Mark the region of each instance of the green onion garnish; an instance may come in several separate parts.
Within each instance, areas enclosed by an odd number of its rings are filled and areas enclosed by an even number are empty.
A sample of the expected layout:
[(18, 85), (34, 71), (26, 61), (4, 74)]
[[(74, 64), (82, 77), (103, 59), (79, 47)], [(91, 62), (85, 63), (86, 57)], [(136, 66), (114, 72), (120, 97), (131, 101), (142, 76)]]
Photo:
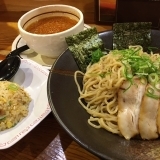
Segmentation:
[(158, 75), (156, 73), (152, 73), (148, 75), (148, 80), (150, 84), (155, 85), (155, 84), (159, 79)]
[[(113, 54), (117, 54), (121, 56), (120, 57), (119, 59), (124, 66), (124, 75), (128, 81), (130, 81), (132, 85), (132, 78), (135, 76), (137, 76), (141, 78), (141, 82), (145, 84), (149, 83), (153, 87), (158, 90), (160, 90), (160, 58), (158, 58), (154, 61), (152, 61), (149, 55), (145, 54), (141, 54), (140, 52), (142, 52), (140, 47), (137, 49), (133, 47), (132, 48), (120, 50), (113, 50)], [(149, 89), (147, 92), (147, 94), (148, 96), (156, 99), (160, 98), (160, 97), (151, 92), (152, 90), (153, 89)], [(129, 89), (128, 87), (127, 89)]]
[(9, 89), (13, 91), (16, 91), (20, 88), (18, 86), (13, 83), (11, 83), (8, 87)]
[(4, 119), (6, 116), (7, 115), (0, 115), (0, 120)]
[(147, 91), (146, 95), (149, 97), (156, 99), (159, 99), (160, 97), (160, 96), (154, 94), (154, 89), (150, 87), (147, 89)]
[(99, 49), (98, 49), (94, 51), (93, 50), (91, 57), (91, 62), (92, 64), (98, 62), (102, 56), (104, 56), (103, 52)]

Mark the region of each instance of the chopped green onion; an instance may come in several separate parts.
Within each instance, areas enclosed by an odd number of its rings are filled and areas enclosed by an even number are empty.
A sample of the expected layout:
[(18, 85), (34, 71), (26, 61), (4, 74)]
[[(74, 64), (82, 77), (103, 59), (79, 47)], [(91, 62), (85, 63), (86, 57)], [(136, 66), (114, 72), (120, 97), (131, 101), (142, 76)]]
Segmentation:
[[(160, 90), (160, 58), (158, 58), (154, 61), (152, 61), (149, 55), (145, 54), (140, 54), (141, 50), (141, 48), (135, 49), (137, 48), (132, 47), (132, 48), (120, 50), (113, 50), (113, 54), (120, 55), (119, 61), (124, 65), (124, 76), (125, 76), (127, 80), (131, 82), (129, 87), (125, 90), (129, 89), (129, 88), (133, 82), (132, 81), (133, 77), (137, 75), (138, 76), (141, 78), (141, 82), (144, 84), (146, 84), (148, 83), (156, 89), (159, 90)], [(148, 96), (156, 99), (160, 98), (158, 95), (154, 95), (154, 90), (155, 89), (151, 88), (149, 90), (148, 88), (147, 94)]]
[(146, 85), (147, 84), (147, 80), (143, 75), (143, 78), (142, 76), (140, 80), (142, 84)]
[(155, 85), (155, 84), (159, 79), (158, 75), (156, 73), (152, 73), (148, 75), (148, 80), (150, 84)]
[(105, 75), (105, 73), (102, 73), (98, 75), (102, 78), (105, 78), (106, 73)]
[(13, 83), (11, 83), (8, 87), (9, 89), (13, 91), (16, 91), (20, 88), (18, 86)]
[(105, 78), (105, 76), (111, 74), (111, 72), (102, 72), (104, 73), (100, 73), (99, 76), (103, 78)]
[(160, 97), (160, 96), (151, 94), (150, 93), (146, 93), (147, 96), (155, 99), (159, 99)]
[(7, 115), (0, 115), (0, 120), (4, 119), (6, 116)]
[(126, 74), (127, 79), (132, 79), (133, 77), (133, 75), (128, 73), (127, 76)]
[(148, 87), (146, 95), (149, 97), (156, 99), (159, 99), (160, 97), (160, 96), (156, 95), (154, 95), (154, 89), (150, 87)]
[(92, 64), (98, 62), (102, 56), (104, 56), (103, 52), (99, 49), (98, 49), (94, 51), (93, 50), (91, 57), (91, 62)]
[(155, 90), (156, 88), (159, 92), (160, 90), (160, 80), (159, 80), (154, 84)]
[(123, 91), (125, 92), (130, 88), (133, 82), (132, 81), (131, 79), (130, 81), (130, 85)]
[(147, 90), (148, 93), (153, 94), (154, 94), (154, 89), (150, 87), (148, 87)]

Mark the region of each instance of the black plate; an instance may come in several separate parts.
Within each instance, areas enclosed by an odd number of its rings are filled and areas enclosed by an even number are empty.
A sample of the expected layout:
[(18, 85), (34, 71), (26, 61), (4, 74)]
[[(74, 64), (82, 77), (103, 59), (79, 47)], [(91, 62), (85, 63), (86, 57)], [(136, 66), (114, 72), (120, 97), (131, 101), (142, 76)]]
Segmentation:
[[(79, 93), (75, 84), (73, 75), (78, 68), (69, 50), (66, 50), (57, 60), (51, 69), (48, 79), (48, 84), (47, 88), (49, 103), (51, 107), (53, 113), (58, 121), (64, 129), (68, 132), (71, 137), (86, 149), (96, 155), (102, 158), (110, 160), (155, 160), (160, 159), (160, 140), (147, 141), (141, 140), (137, 140), (133, 139), (129, 141), (124, 139), (124, 138), (117, 135), (111, 133), (103, 129), (96, 129), (87, 124), (87, 119), (89, 118), (89, 114), (84, 110), (78, 102)], [(112, 31), (107, 31), (99, 34), (102, 39), (104, 43), (106, 48), (112, 49), (112, 39), (113, 35)], [(151, 36), (152, 38), (152, 46), (160, 48), (160, 31), (156, 30), (152, 30)]]

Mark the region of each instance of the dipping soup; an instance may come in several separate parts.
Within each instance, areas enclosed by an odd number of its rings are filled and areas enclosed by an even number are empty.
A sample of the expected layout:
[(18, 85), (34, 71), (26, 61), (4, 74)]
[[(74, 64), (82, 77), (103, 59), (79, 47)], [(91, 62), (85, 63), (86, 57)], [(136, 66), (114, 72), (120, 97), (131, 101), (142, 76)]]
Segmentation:
[(51, 17), (47, 17), (39, 20), (35, 22), (34, 22), (27, 27), (26, 30), (28, 32), (36, 34), (51, 34), (61, 32), (66, 30), (72, 27), (78, 23), (77, 21), (68, 17), (62, 16), (53, 16)]

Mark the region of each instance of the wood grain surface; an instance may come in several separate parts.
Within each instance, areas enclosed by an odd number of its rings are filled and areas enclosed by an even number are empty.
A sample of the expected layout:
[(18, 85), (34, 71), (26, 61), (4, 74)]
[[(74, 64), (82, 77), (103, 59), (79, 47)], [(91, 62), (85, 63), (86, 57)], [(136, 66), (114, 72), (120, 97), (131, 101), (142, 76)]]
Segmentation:
[(78, 160), (99, 160), (99, 158), (93, 155), (84, 149), (80, 146), (74, 141), (72, 139), (61, 127), (57, 122), (52, 113), (50, 113), (40, 124), (22, 139), (17, 143), (13, 146), (9, 148), (4, 150), (0, 150), (0, 160), (34, 160), (32, 159), (39, 160), (71, 160), (69, 159)]
[[(19, 17), (19, 13), (24, 13), (31, 9), (45, 5), (60, 4), (64, 4), (74, 6), (81, 10), (83, 12), (84, 16), (84, 18), (85, 22), (90, 23), (94, 23), (95, 21), (95, 5), (94, 0), (28, 0), (24, 1), (18, 0), (0, 0), (0, 13), (2, 16), (0, 16), (0, 21), (4, 21), (7, 19), (3, 18), (3, 14), (3, 13), (7, 11), (8, 13), (8, 18), (11, 18), (13, 15), (16, 21)], [(9, 15), (11, 12), (11, 16)]]

